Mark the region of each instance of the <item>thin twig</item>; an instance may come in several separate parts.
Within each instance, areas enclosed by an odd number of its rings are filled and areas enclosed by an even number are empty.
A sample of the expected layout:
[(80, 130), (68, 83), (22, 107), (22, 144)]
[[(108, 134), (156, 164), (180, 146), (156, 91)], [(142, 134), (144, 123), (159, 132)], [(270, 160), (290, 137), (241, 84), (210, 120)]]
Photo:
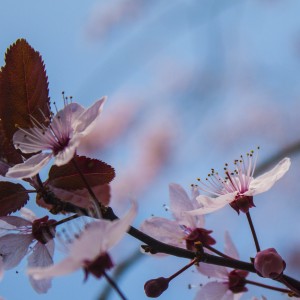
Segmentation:
[(260, 248), (258, 240), (251, 217), (249, 210), (246, 214), (247, 218), (251, 231), (255, 244), (257, 253), (258, 252), (260, 252)]

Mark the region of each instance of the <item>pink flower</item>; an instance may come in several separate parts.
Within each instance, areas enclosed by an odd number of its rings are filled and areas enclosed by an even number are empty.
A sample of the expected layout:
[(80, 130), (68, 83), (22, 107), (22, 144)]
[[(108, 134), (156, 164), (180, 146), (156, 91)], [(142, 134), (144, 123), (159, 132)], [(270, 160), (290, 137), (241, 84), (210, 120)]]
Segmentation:
[[(28, 258), (28, 267), (42, 267), (51, 265), (53, 263), (54, 243), (53, 239), (55, 232), (48, 227), (55, 221), (53, 220), (48, 220), (47, 216), (38, 220), (33, 212), (26, 208), (22, 208), (21, 213), (24, 218), (13, 216), (5, 216), (0, 218), (0, 255), (2, 258), (4, 269), (10, 269), (16, 267), (26, 254), (31, 253)], [(51, 286), (51, 280), (35, 280), (30, 275), (29, 279), (32, 286), (38, 293), (46, 293)]]
[(268, 248), (268, 249), (258, 252), (254, 260), (254, 266), (257, 272), (262, 276), (268, 278), (276, 278), (282, 274), (286, 266), (286, 264), (282, 258), (277, 252), (274, 248)]
[(34, 121), (35, 127), (28, 129), (24, 129), (20, 128), (13, 136), (13, 142), (16, 149), (20, 149), (24, 153), (39, 153), (27, 159), (24, 163), (18, 164), (9, 169), (6, 175), (7, 177), (22, 178), (28, 178), (37, 174), (49, 161), (53, 156), (55, 165), (60, 166), (69, 162), (73, 157), (76, 149), (82, 138), (87, 135), (96, 123), (95, 121), (102, 111), (106, 97), (103, 97), (86, 110), (77, 103), (69, 103), (53, 117), (49, 126), (47, 127)]
[(86, 274), (86, 276), (91, 273), (96, 277), (100, 278), (106, 270), (111, 268), (113, 265), (112, 261), (107, 251), (120, 241), (128, 229), (136, 214), (136, 205), (134, 205), (123, 219), (111, 221), (101, 219), (88, 224), (84, 231), (81, 234), (69, 247), (69, 256), (67, 257), (59, 263), (47, 267), (33, 268), (29, 268), (28, 273), (36, 279), (44, 279), (68, 274), (77, 270), (78, 269), (83, 268)]
[(178, 184), (173, 183), (169, 185), (170, 209), (175, 220), (169, 220), (165, 218), (153, 217), (145, 221), (141, 226), (141, 230), (151, 236), (165, 243), (184, 248), (192, 249), (195, 241), (201, 241), (205, 247), (205, 245), (210, 245), (215, 244), (215, 240), (208, 235), (213, 231), (211, 231), (204, 229), (204, 216), (192, 216), (186, 213), (186, 211), (199, 208), (199, 205), (195, 199), (199, 194), (198, 189), (194, 187), (192, 189), (192, 198), (190, 199), (185, 190)]
[[(197, 267), (198, 271), (207, 276), (213, 278), (220, 279), (217, 281), (209, 282), (202, 287), (196, 295), (195, 300), (237, 300), (241, 298), (243, 292), (247, 291), (245, 279), (248, 274), (248, 272), (240, 270), (229, 270), (225, 267), (201, 263), (199, 267)], [(225, 246), (224, 253), (234, 259), (239, 259), (237, 251), (228, 233), (226, 231), (225, 238)]]
[(278, 163), (273, 169), (256, 178), (253, 178), (257, 157), (253, 157), (253, 151), (250, 151), (245, 159), (242, 155), (239, 160), (234, 160), (234, 169), (232, 170), (228, 169), (228, 164), (225, 164), (225, 176), (224, 178), (217, 172), (213, 168), (211, 173), (207, 177), (205, 182), (200, 180), (199, 189), (215, 196), (216, 197), (212, 197), (204, 195), (199, 195), (196, 200), (198, 201), (201, 207), (192, 211), (188, 212), (193, 215), (199, 215), (209, 213), (219, 209), (229, 204), (239, 213), (240, 210), (246, 214), (250, 208), (254, 206), (253, 200), (253, 196), (268, 191), (273, 186), (275, 182), (281, 178), (288, 170), (291, 163), (289, 158), (285, 158)]

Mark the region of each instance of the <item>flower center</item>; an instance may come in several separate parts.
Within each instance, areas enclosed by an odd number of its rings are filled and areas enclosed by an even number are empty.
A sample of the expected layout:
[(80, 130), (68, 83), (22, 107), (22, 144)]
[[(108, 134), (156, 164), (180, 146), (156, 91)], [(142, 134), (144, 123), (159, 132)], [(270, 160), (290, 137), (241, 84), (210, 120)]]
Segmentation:
[(240, 210), (245, 213), (247, 213), (249, 212), (249, 208), (255, 207), (253, 200), (253, 196), (249, 196), (237, 195), (235, 200), (230, 203), (230, 205), (239, 215)]
[(234, 270), (230, 272), (228, 276), (229, 282), (229, 289), (234, 293), (238, 293), (245, 292), (248, 290), (245, 286), (246, 284), (245, 279), (248, 274), (248, 272), (247, 271), (239, 270)]
[(70, 137), (68, 136), (64, 136), (66, 137), (62, 137), (58, 142), (54, 144), (52, 150), (55, 157), (59, 152), (60, 152), (64, 150), (68, 145), (70, 140)]
[(224, 169), (224, 176), (223, 178), (215, 169), (211, 169), (211, 174), (210, 172), (204, 182), (201, 178), (196, 179), (200, 182), (198, 188), (203, 191), (207, 193), (215, 196), (219, 196), (227, 194), (236, 192), (241, 195), (248, 191), (250, 183), (252, 181), (258, 155), (254, 156), (254, 152), (253, 150), (245, 155), (245, 158), (242, 154), (239, 159), (234, 160), (234, 166), (231, 170), (226, 162)]
[(215, 244), (217, 242), (209, 235), (213, 232), (212, 230), (208, 230), (201, 228), (194, 228), (191, 233), (185, 238), (186, 242), (186, 247), (187, 249), (192, 251), (196, 251), (195, 244), (195, 242), (200, 242), (204, 245), (202, 246), (207, 246)]
[(49, 221), (48, 218), (50, 217), (46, 216), (45, 217), (38, 219), (34, 220), (33, 224), (32, 225), (32, 234), (35, 239), (41, 243), (44, 244), (48, 243), (50, 240), (54, 238), (55, 234), (55, 228), (51, 226), (52, 224), (56, 223), (56, 221), (51, 219)]
[(108, 270), (113, 267), (113, 263), (108, 253), (107, 252), (103, 253), (102, 253), (92, 261), (87, 261), (86, 260), (84, 269), (85, 273), (86, 280), (89, 273), (93, 274), (96, 278), (101, 278), (101, 277), (105, 271), (106, 270)]

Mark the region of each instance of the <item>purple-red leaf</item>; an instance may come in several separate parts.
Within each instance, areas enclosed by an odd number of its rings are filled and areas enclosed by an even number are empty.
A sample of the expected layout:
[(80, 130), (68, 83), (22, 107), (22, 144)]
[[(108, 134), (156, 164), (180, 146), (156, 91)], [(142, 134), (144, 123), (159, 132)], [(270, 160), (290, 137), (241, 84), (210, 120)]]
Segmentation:
[(30, 46), (25, 39), (19, 39), (12, 45), (8, 49), (5, 56), (5, 64), (0, 73), (0, 117), (5, 135), (9, 142), (11, 142), (13, 135), (17, 129), (16, 125), (22, 128), (26, 128), (33, 127), (32, 120), (35, 119), (36, 121), (46, 125), (49, 123), (50, 115), (50, 109), (48, 91), (48, 84), (44, 64), (39, 53)]
[(0, 216), (5, 216), (20, 209), (26, 204), (29, 199), (29, 196), (26, 190), (21, 184), (17, 184), (9, 182), (2, 181), (1, 183), (0, 181)]
[[(113, 168), (109, 165), (99, 160), (86, 157), (82, 156), (75, 156), (74, 159), (78, 167), (83, 175), (86, 179), (90, 187), (106, 184), (112, 181), (115, 176), (115, 172)], [(86, 187), (81, 177), (71, 161), (67, 164), (59, 167), (57, 166), (52, 166), (49, 172), (49, 178), (47, 184), (57, 188), (68, 190), (75, 190), (82, 189)]]
[(6, 173), (9, 167), (16, 164), (21, 163), (22, 163), (22, 158), (20, 152), (16, 150), (14, 146), (13, 147), (13, 143), (6, 138), (5, 133), (2, 127), (2, 122), (0, 122), (0, 175), (5, 176)]
[[(89, 194), (88, 190), (84, 188), (77, 190), (66, 190), (49, 186), (48, 185), (49, 190), (54, 193), (57, 198), (62, 201), (70, 203), (80, 208), (89, 209), (94, 207), (94, 205)], [(103, 185), (100, 185), (92, 187), (94, 193), (101, 204), (107, 207), (110, 201), (110, 187), (107, 183)], [(46, 208), (50, 210), (54, 208), (52, 204), (46, 203), (44, 199), (39, 194), (36, 199), (37, 204), (42, 207)], [(64, 210), (60, 211), (64, 213)]]

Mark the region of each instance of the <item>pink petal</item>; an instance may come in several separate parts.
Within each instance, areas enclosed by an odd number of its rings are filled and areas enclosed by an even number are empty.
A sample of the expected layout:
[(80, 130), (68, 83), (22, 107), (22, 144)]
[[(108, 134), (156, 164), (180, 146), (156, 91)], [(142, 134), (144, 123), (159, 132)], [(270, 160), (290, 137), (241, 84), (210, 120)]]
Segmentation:
[(197, 267), (197, 270), (202, 274), (209, 277), (225, 280), (228, 280), (228, 271), (225, 267), (221, 266), (214, 265), (210, 264), (200, 263), (199, 267)]
[(31, 223), (38, 218), (36, 216), (34, 213), (34, 212), (27, 208), (24, 207), (20, 209), (21, 216), (25, 219), (31, 222)]
[(220, 282), (209, 282), (202, 287), (196, 295), (195, 300), (223, 300), (223, 298), (226, 294), (228, 292), (231, 294), (231, 298), (227, 298), (226, 300), (233, 300), (233, 293), (228, 290), (228, 285), (224, 283)]
[[(81, 234), (70, 246), (70, 257), (75, 261), (82, 263), (87, 260), (92, 260), (96, 258), (101, 253), (107, 250), (104, 246), (105, 241), (105, 237), (107, 233), (107, 228), (110, 221), (104, 220), (98, 220), (88, 224), (86, 228)], [(90, 246), (93, 245), (93, 247)]]
[(5, 269), (10, 269), (18, 265), (22, 259), (27, 253), (27, 251), (30, 245), (33, 240), (33, 236), (30, 234), (9, 234), (4, 236), (0, 237), (0, 253), (3, 259), (3, 261)]
[(196, 209), (195, 208), (192, 202), (186, 192), (180, 185), (173, 183), (172, 182), (169, 186), (170, 208), (172, 212), (174, 217), (180, 225), (184, 225), (191, 228), (202, 227), (203, 227), (204, 223), (204, 220), (201, 216), (201, 220), (197, 220), (197, 218), (186, 213), (186, 211), (190, 211), (194, 209)]
[(61, 127), (68, 127), (70, 126), (74, 128), (75, 127), (73, 125), (77, 122), (79, 117), (85, 110), (81, 105), (75, 102), (74, 102), (67, 105), (56, 114), (53, 119), (51, 126), (53, 129), (54, 133), (58, 133), (61, 131)]
[(34, 128), (24, 129), (20, 129), (16, 131), (13, 137), (13, 142), (15, 146), (16, 149), (20, 149), (23, 153), (36, 153), (42, 150), (45, 150), (49, 148), (49, 144), (46, 141), (45, 137), (47, 137), (43, 134), (43, 130), (41, 128), (33, 127)]
[[(124, 235), (128, 229), (136, 214), (137, 209), (136, 204), (133, 204), (126, 216), (120, 219), (114, 221), (102, 220), (98, 220), (89, 224), (79, 237), (70, 247), (70, 255), (74, 261), (82, 262), (86, 260), (92, 260), (97, 257), (101, 253), (106, 252), (120, 240)], [(90, 246), (92, 243), (93, 247)]]
[(279, 162), (273, 169), (256, 178), (251, 181), (249, 188), (249, 191), (244, 195), (254, 195), (262, 193), (269, 190), (274, 184), (277, 180), (278, 180), (288, 171), (291, 164), (291, 162), (289, 158), (285, 158)]
[(141, 226), (140, 229), (141, 231), (162, 242), (175, 246), (182, 247), (184, 246), (183, 241), (185, 234), (176, 221), (172, 221), (164, 218), (154, 217), (152, 218), (144, 221)]
[(74, 156), (76, 149), (79, 144), (79, 138), (75, 136), (70, 140), (70, 141), (68, 146), (66, 147), (55, 156), (55, 160), (54, 164), (58, 166), (61, 166), (68, 163)]
[(2, 234), (7, 233), (8, 230), (18, 230), (18, 227), (27, 226), (31, 226), (32, 224), (33, 223), (29, 221), (20, 217), (12, 216), (2, 216), (4, 217), (0, 217), (0, 235), (4, 235)]
[(231, 193), (219, 196), (220, 197), (212, 198), (204, 195), (200, 195), (196, 198), (201, 207), (197, 209), (190, 211), (186, 212), (192, 215), (201, 215), (215, 211), (225, 206), (234, 200), (236, 193), (236, 192), (232, 193)]
[(39, 267), (35, 268), (29, 268), (27, 272), (30, 275), (36, 280), (44, 279), (48, 278), (52, 278), (52, 277), (65, 275), (73, 272), (82, 267), (82, 263), (77, 261), (74, 261), (70, 256), (59, 263), (57, 264), (51, 265), (47, 267), (43, 268)]
[[(40, 267), (47, 267), (53, 264), (53, 258), (52, 260), (54, 249), (54, 243), (52, 239), (51, 241), (46, 244), (36, 243), (36, 245), (34, 246), (32, 254), (28, 257), (28, 266), (29, 268)], [(32, 286), (37, 293), (46, 293), (49, 289), (51, 286), (51, 279), (42, 279), (38, 280), (34, 279), (31, 275), (29, 275), (29, 279)]]
[(238, 260), (239, 259), (239, 255), (237, 250), (234, 244), (233, 243), (231, 238), (228, 232), (226, 230), (225, 235), (225, 244), (224, 251), (226, 255), (230, 257)]
[(6, 172), (6, 177), (18, 178), (20, 179), (27, 178), (31, 177), (35, 175), (48, 163), (52, 156), (52, 153), (40, 153), (38, 154), (33, 156), (25, 161), (24, 163), (18, 164), (9, 169), (7, 173)]
[(114, 221), (110, 222), (109, 223), (106, 229), (106, 231), (105, 238), (103, 242), (105, 251), (109, 249), (118, 243), (122, 238), (128, 230), (136, 215), (137, 211), (137, 206), (135, 202), (133, 202), (131, 207), (127, 214), (124, 217)]
[(98, 116), (99, 116), (103, 109), (104, 104), (107, 98), (108, 97), (102, 97), (101, 99), (97, 101), (90, 107), (83, 112), (78, 118), (78, 120), (75, 128), (75, 132), (80, 133), (82, 136), (87, 135), (96, 123), (95, 122)]

